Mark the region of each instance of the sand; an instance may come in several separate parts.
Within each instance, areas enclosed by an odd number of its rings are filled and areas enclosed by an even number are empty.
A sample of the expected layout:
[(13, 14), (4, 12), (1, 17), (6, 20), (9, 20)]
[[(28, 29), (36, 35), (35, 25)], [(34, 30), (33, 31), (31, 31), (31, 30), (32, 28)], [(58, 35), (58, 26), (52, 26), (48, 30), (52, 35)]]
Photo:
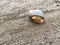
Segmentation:
[[(60, 45), (60, 1), (58, 0), (0, 0), (0, 45)], [(28, 11), (33, 9), (38, 9), (44, 12), (45, 17), (45, 21), (44, 24), (38, 24), (32, 23), (29, 19), (29, 17), (30, 15)]]

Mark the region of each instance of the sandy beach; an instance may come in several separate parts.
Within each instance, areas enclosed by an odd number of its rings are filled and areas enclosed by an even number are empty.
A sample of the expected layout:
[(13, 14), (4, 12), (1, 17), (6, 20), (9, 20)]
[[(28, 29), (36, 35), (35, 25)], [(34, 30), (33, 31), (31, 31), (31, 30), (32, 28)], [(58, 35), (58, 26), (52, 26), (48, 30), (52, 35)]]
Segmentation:
[[(0, 45), (60, 45), (60, 0), (0, 0)], [(30, 21), (29, 16), (30, 16), (28, 11), (30, 10), (34, 10), (32, 9), (38, 9), (42, 11), (43, 11), (43, 12), (45, 16), (45, 20), (44, 24), (37, 24), (33, 23)]]

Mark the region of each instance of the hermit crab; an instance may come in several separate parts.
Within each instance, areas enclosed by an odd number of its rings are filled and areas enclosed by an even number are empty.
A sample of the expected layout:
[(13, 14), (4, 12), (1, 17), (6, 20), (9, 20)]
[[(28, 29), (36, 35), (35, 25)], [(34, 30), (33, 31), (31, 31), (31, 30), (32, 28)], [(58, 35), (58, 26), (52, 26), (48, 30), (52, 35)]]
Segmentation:
[(31, 15), (29, 17), (30, 20), (35, 23), (39, 24), (44, 23), (44, 15), (42, 11), (37, 9), (35, 10), (29, 10), (29, 12)]

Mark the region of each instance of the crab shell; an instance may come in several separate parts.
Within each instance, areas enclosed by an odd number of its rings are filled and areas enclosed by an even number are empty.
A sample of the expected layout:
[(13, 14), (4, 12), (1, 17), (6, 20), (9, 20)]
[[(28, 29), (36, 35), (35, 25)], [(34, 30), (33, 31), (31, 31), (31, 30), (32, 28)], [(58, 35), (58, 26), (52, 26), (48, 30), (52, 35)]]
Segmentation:
[[(30, 10), (29, 12), (30, 12), (31, 16), (29, 17), (32, 22), (40, 24), (41, 22), (39, 22), (39, 19), (41, 20), (43, 20), (43, 22), (42, 23), (44, 23), (44, 15), (43, 12), (37, 9), (36, 10)], [(39, 19), (32, 19), (33, 17), (35, 18), (36, 17), (36, 18), (39, 18)], [(34, 16), (36, 16), (34, 17)]]

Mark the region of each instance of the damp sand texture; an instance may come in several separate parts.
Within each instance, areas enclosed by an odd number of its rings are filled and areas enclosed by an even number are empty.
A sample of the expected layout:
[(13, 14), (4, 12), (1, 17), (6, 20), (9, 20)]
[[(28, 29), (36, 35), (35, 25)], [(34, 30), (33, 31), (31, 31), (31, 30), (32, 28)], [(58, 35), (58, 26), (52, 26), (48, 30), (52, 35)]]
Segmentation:
[[(0, 0), (0, 45), (60, 45), (60, 1), (58, 0)], [(40, 24), (39, 26), (39, 24), (35, 24), (31, 22), (30, 22), (29, 18), (28, 11), (32, 9), (38, 9), (43, 11), (45, 15), (45, 20), (44, 24)]]

